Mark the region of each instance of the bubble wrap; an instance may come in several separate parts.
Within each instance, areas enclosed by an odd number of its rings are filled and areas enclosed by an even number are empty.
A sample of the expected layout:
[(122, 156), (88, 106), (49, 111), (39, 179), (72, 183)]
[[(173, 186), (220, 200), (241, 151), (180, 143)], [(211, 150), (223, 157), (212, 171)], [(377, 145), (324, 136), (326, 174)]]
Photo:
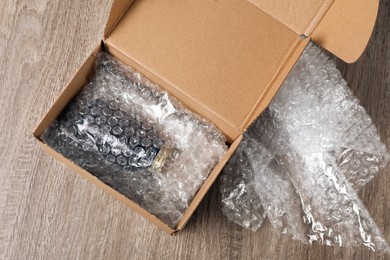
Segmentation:
[[(387, 164), (389, 157), (372, 121), (348, 88), (345, 81), (333, 62), (315, 45), (309, 44), (267, 110), (258, 118), (245, 135), (244, 140), (237, 151), (235, 161), (244, 157), (252, 171), (254, 177), (245, 186), (255, 188), (254, 198), (259, 198), (266, 214), (273, 226), (282, 232), (302, 242), (329, 245), (349, 246), (364, 245), (372, 249), (389, 250), (376, 225), (355, 192), (360, 189), (367, 183)], [(239, 189), (245, 189), (225, 180), (242, 178), (241, 169), (249, 166), (241, 166), (233, 161), (223, 171), (221, 186), (223, 209), (228, 205), (235, 205), (239, 207), (246, 202), (237, 203), (238, 198), (231, 196)], [(251, 219), (258, 215), (258, 209), (252, 212), (235, 209), (223, 211), (230, 219), (243, 226)], [(248, 227), (255, 231), (262, 223), (262, 218)], [(243, 212), (240, 217), (236, 217), (235, 212)]]
[(220, 178), (222, 185), (220, 185), (220, 191), (224, 196), (222, 200), (222, 209), (225, 215), (229, 216), (230, 220), (241, 225), (246, 228), (254, 230), (258, 229), (262, 224), (265, 217), (265, 212), (261, 205), (260, 199), (255, 190), (253, 170), (246, 156), (240, 148), (234, 154), (229, 160), (229, 164), (225, 166), (224, 173)]
[(172, 227), (176, 226), (193, 197), (215, 165), (221, 160), (227, 149), (223, 134), (210, 123), (184, 108), (178, 101), (143, 76), (106, 53), (99, 53), (96, 62), (96, 71), (91, 80), (74, 100), (41, 136), (42, 140), (69, 159), (88, 171), (110, 186), (134, 201)]

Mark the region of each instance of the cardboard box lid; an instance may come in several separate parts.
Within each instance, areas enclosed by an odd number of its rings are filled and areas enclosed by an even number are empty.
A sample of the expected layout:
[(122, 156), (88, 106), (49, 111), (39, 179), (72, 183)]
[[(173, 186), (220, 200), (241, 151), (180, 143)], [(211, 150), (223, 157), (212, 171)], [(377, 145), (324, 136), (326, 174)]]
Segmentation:
[(248, 0), (259, 8), (277, 19), (299, 34), (311, 37), (314, 41), (346, 62), (350, 63), (356, 61), (362, 54), (367, 44), (373, 29), (378, 12), (379, 0), (271, 0)]
[[(326, 48), (348, 61), (354, 60), (357, 54), (361, 54), (369, 38), (376, 15), (375, 4), (371, 4), (367, 15), (360, 14), (367, 5), (364, 0), (309, 0), (290, 0), (292, 11), (290, 16), (286, 12), (276, 12), (277, 8), (287, 1), (249, 0), (172, 0), (168, 1), (150, 0), (115, 0), (113, 4), (104, 35), (105, 43), (109, 51), (166, 89), (194, 111), (215, 123), (227, 136), (230, 141), (238, 137), (270, 101), (297, 58), (308, 41), (301, 38), (301, 34), (311, 32), (310, 36)], [(306, 13), (305, 20), (295, 13), (301, 6)], [(347, 3), (351, 11), (342, 16), (338, 16)], [(333, 25), (340, 24), (343, 17), (349, 24), (339, 27)], [(357, 30), (356, 25), (362, 26), (364, 33)], [(360, 23), (355, 19), (359, 13), (362, 19)], [(274, 1), (274, 5), (267, 4)]]

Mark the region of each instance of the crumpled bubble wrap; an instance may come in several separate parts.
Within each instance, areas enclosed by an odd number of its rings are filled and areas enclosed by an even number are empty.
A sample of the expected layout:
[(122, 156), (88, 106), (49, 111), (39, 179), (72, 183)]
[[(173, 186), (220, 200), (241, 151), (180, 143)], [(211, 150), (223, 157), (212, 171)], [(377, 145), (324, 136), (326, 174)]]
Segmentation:
[[(333, 62), (316, 46), (310, 43), (307, 47), (267, 110), (257, 119), (244, 136), (244, 140), (237, 150), (235, 161), (244, 156), (255, 177), (245, 186), (255, 187), (255, 199), (260, 198), (261, 204), (272, 225), (283, 233), (305, 243), (317, 243), (325, 245), (351, 246), (364, 245), (374, 250), (388, 251), (389, 248), (372, 218), (358, 197), (356, 191), (362, 188), (387, 164), (389, 157), (383, 144), (371, 119), (348, 88), (345, 81)], [(221, 177), (222, 183), (221, 187), (223, 209), (228, 205), (240, 205), (245, 203), (234, 201), (240, 199), (230, 195), (238, 189), (246, 189), (225, 181), (230, 176), (241, 177), (241, 166), (234, 161), (228, 163)], [(241, 210), (235, 208), (229, 211), (223, 210), (229, 219), (243, 226), (257, 214), (258, 210), (254, 212), (247, 211), (238, 216), (233, 214)], [(251, 230), (257, 230), (263, 219), (249, 225)]]
[(176, 226), (194, 196), (215, 165), (221, 160), (227, 149), (224, 136), (215, 126), (186, 109), (173, 97), (137, 72), (106, 53), (99, 53), (96, 62), (96, 70), (91, 80), (74, 100), (41, 136), (42, 140), (59, 152), (110, 186), (134, 201), (172, 227)]

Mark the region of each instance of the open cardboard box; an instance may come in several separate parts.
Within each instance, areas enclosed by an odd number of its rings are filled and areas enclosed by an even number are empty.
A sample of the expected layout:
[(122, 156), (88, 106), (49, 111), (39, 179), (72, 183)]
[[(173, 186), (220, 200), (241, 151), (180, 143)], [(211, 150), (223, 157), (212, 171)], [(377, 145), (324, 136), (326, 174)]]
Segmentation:
[[(371, 34), (378, 10), (378, 0), (204, 0), (172, 0), (168, 1), (150, 0), (114, 0), (102, 41), (81, 66), (35, 129), (33, 134), (43, 149), (122, 202), (170, 234), (180, 231), (185, 225), (242, 139), (242, 134), (267, 106), (288, 74), (310, 39), (328, 50), (347, 62), (353, 62), (361, 55)], [(139, 71), (165, 89), (177, 98), (188, 108), (213, 122), (227, 137), (229, 149), (223, 159), (212, 171), (194, 198), (179, 224), (173, 229), (129, 199), (108, 186), (42, 142), (39, 137), (81, 90), (93, 71), (96, 54), (104, 50)]]

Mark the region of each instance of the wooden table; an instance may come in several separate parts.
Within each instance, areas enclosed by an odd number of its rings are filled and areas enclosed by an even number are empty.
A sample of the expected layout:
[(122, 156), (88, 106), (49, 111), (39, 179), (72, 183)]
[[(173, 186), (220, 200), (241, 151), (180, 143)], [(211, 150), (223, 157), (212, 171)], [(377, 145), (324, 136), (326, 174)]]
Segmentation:
[[(221, 212), (218, 185), (214, 185), (185, 230), (175, 237), (168, 236), (115, 200), (45, 153), (36, 145), (31, 133), (35, 125), (52, 103), (62, 88), (100, 39), (110, 6), (109, 1), (29, 0), (1, 0), (0, 8), (0, 154), (0, 259), (175, 259), (292, 259), (385, 258), (364, 248), (349, 249), (304, 245), (281, 235), (272, 229), (268, 220), (259, 231), (254, 233), (229, 222)], [(351, 66), (335, 60), (353, 91), (372, 117), (384, 142), (390, 147), (390, 1), (384, 0), (381, 4), (377, 25), (367, 49), (360, 60)], [(388, 241), (390, 241), (390, 165), (366, 187), (359, 195)]]

